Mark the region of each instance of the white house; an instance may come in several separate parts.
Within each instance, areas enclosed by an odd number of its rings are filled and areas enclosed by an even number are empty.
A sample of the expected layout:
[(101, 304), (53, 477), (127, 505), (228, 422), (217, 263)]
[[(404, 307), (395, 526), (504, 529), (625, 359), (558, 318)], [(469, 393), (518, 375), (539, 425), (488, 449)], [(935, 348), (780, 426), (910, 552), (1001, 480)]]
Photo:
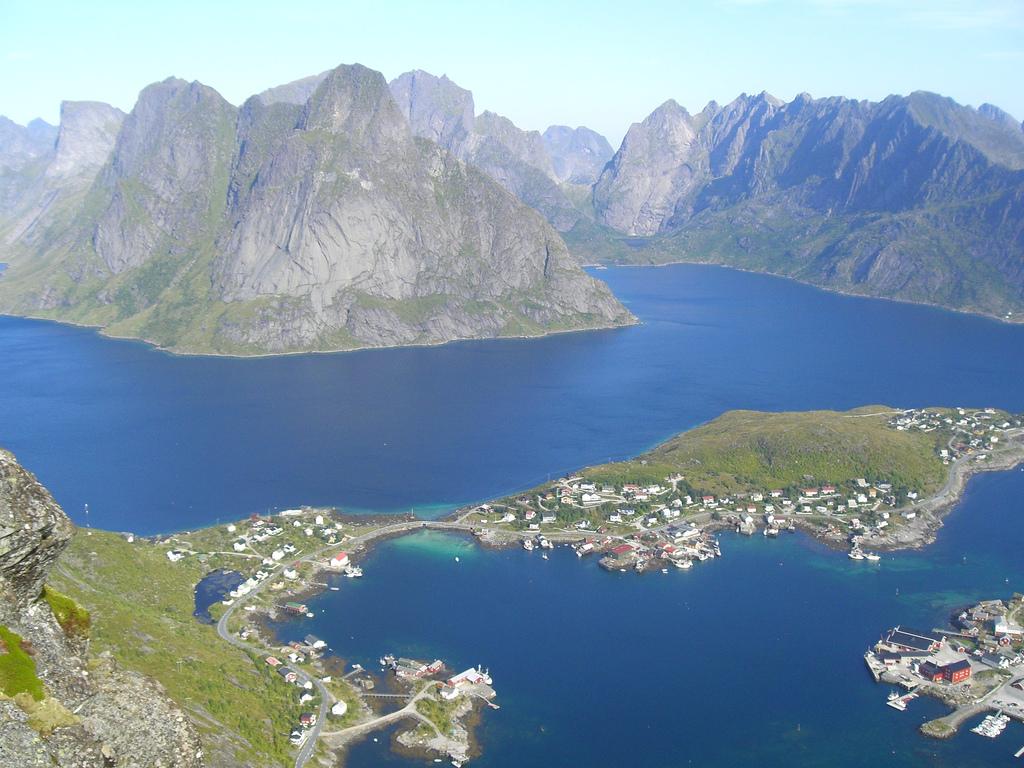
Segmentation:
[(348, 554), (345, 552), (339, 552), (330, 558), (327, 566), (335, 570), (342, 570), (350, 564), (350, 560)]

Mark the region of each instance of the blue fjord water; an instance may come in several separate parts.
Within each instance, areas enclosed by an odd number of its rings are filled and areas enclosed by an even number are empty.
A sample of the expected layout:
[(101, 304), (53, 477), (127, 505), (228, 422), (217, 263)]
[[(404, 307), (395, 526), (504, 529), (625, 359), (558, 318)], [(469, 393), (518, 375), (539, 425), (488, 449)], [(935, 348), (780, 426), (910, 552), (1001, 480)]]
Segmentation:
[(180, 529), (301, 503), (436, 514), (452, 506), (518, 490), (582, 465), (631, 455), (731, 408), (770, 409), (846, 408), (875, 402), (902, 406), (965, 403), (1024, 409), (1024, 328), (929, 308), (839, 296), (771, 277), (701, 266), (609, 269), (598, 273), (644, 323), (635, 327), (538, 339), (458, 343), (442, 347), (251, 359), (171, 356), (135, 342), (104, 339), (90, 330), (13, 318), (0, 318), (0, 442), (35, 471), (75, 520), (82, 521), (84, 504), (90, 505), (90, 524), (145, 534)]
[[(730, 408), (791, 409), (966, 403), (1024, 410), (1024, 329), (928, 308), (833, 295), (774, 278), (709, 267), (678, 266), (655, 269), (614, 269), (598, 273), (644, 322), (640, 327), (527, 341), (472, 342), (432, 348), (242, 360), (168, 356), (137, 343), (102, 339), (89, 330), (0, 317), (0, 443), (10, 448), (47, 483), (78, 522), (88, 501), (93, 525), (146, 533), (186, 528), (273, 507), (310, 503), (433, 514), (459, 503), (513, 491), (580, 465), (632, 454)], [(978, 477), (932, 548), (888, 557), (878, 566), (852, 562), (799, 534), (772, 541), (725, 536), (723, 560), (667, 575), (608, 574), (560, 548), (546, 561), (521, 551), (486, 552), (459, 538), (424, 534), (386, 542), (368, 556), (365, 576), (311, 600), (316, 618), (281, 625), (282, 636), (322, 635), (345, 659), (369, 663), (385, 652), (447, 659), (454, 665), (489, 664), (503, 709), (483, 715), (481, 765), (970, 766), (1006, 764), (1024, 736), (1018, 724), (994, 742), (966, 733), (946, 743), (925, 740), (914, 729), (943, 709), (934, 702), (917, 700), (902, 714), (884, 706), (884, 689), (871, 683), (860, 655), (882, 629), (898, 622), (931, 626), (970, 600), (1008, 594), (1024, 585), (1024, 471)], [(383, 739), (350, 750), (353, 767), (399, 763)]]

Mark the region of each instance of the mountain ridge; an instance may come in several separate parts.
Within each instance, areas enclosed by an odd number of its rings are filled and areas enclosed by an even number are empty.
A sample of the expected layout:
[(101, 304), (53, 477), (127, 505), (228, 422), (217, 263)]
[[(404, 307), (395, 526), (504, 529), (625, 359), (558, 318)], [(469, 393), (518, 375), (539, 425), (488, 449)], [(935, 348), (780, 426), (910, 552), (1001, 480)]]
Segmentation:
[(302, 85), (315, 86), (303, 104), (293, 103), (297, 90), (257, 95), (237, 109), (210, 87), (171, 78), (147, 87), (121, 127), (107, 163), (99, 171), (78, 210), (60, 220), (60, 236), (43, 244), (21, 242), (0, 285), (0, 306), (6, 311), (99, 326), (111, 335), (141, 338), (176, 351), (245, 354), (316, 351), (428, 343), (621, 325), (634, 321), (601, 283), (583, 273), (553, 229), (483, 174), (412, 134), (381, 74), (360, 65), (343, 65)]

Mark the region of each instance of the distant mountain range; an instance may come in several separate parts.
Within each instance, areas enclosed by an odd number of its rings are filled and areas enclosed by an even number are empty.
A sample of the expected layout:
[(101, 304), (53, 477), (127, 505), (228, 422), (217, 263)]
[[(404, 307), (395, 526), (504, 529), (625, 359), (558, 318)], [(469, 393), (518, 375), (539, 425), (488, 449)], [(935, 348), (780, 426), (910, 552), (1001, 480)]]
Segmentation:
[(237, 109), (208, 86), (171, 79), (146, 87), (129, 116), (101, 104), (65, 104), (60, 132), (39, 122), (21, 130), (5, 122), (0, 155), (0, 235), (9, 269), (0, 280), (0, 310), (101, 326), (114, 335), (139, 337), (174, 350), (242, 354), (414, 344), (620, 325), (634, 321), (603, 284), (584, 273), (550, 224), (475, 167), (436, 143), (416, 136), (381, 74), (356, 64), (259, 94)]
[(920, 92), (875, 103), (841, 98), (813, 99), (803, 94), (786, 104), (768, 95), (742, 96), (724, 107), (712, 103), (695, 116), (670, 100), (632, 128), (593, 188), (594, 226), (570, 234), (572, 246), (592, 259), (637, 263), (680, 261), (712, 262), (785, 275), (837, 290), (920, 302), (1002, 316), (1024, 312), (1024, 128), (991, 104), (975, 110), (934, 94)]
[(602, 284), (581, 272), (578, 263), (712, 262), (784, 275), (837, 290), (921, 302), (1015, 319), (1024, 316), (1024, 126), (991, 104), (975, 109), (927, 92), (875, 102), (799, 96), (787, 104), (764, 93), (706, 107), (694, 116), (671, 100), (631, 127), (618, 151), (590, 129), (550, 126), (544, 133), (522, 130), (500, 114), (476, 113), (472, 94), (447, 78), (413, 70), (388, 83), (378, 72), (347, 65), (264, 91), (236, 109), (208, 86), (171, 79), (145, 88), (130, 116), (100, 103), (67, 102), (58, 129), (37, 120), (24, 128), (0, 118), (0, 259), (12, 265), (0, 282), (0, 311), (100, 325), (115, 335), (141, 337), (170, 349), (241, 354), (408, 344), (619, 325), (633, 320)]

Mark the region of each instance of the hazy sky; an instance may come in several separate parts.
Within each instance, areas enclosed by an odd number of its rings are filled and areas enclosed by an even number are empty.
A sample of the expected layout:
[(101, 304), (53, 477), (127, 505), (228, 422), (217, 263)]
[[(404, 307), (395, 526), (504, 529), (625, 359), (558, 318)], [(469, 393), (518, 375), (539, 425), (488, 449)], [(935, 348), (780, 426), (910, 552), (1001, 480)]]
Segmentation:
[(989, 101), (1024, 119), (1024, 0), (706, 0), (702, 2), (579, 2), (520, 0), (461, 2), (304, 2), (186, 0), (133, 2), (0, 0), (0, 112), (23, 124), (37, 115), (56, 123), (61, 99), (96, 99), (130, 110), (141, 87), (171, 75), (207, 83), (236, 105), (256, 91), (345, 63), (361, 62), (391, 78), (413, 67), (445, 75), (474, 92), (478, 112), (487, 108), (505, 115), (524, 128), (542, 129), (552, 123), (589, 126), (605, 133), (615, 145), (628, 127), (670, 97), (695, 112), (711, 99), (725, 103), (742, 92), (768, 91), (785, 100), (804, 90), (815, 96), (839, 95), (876, 100), (892, 93), (929, 89), (973, 105)]

